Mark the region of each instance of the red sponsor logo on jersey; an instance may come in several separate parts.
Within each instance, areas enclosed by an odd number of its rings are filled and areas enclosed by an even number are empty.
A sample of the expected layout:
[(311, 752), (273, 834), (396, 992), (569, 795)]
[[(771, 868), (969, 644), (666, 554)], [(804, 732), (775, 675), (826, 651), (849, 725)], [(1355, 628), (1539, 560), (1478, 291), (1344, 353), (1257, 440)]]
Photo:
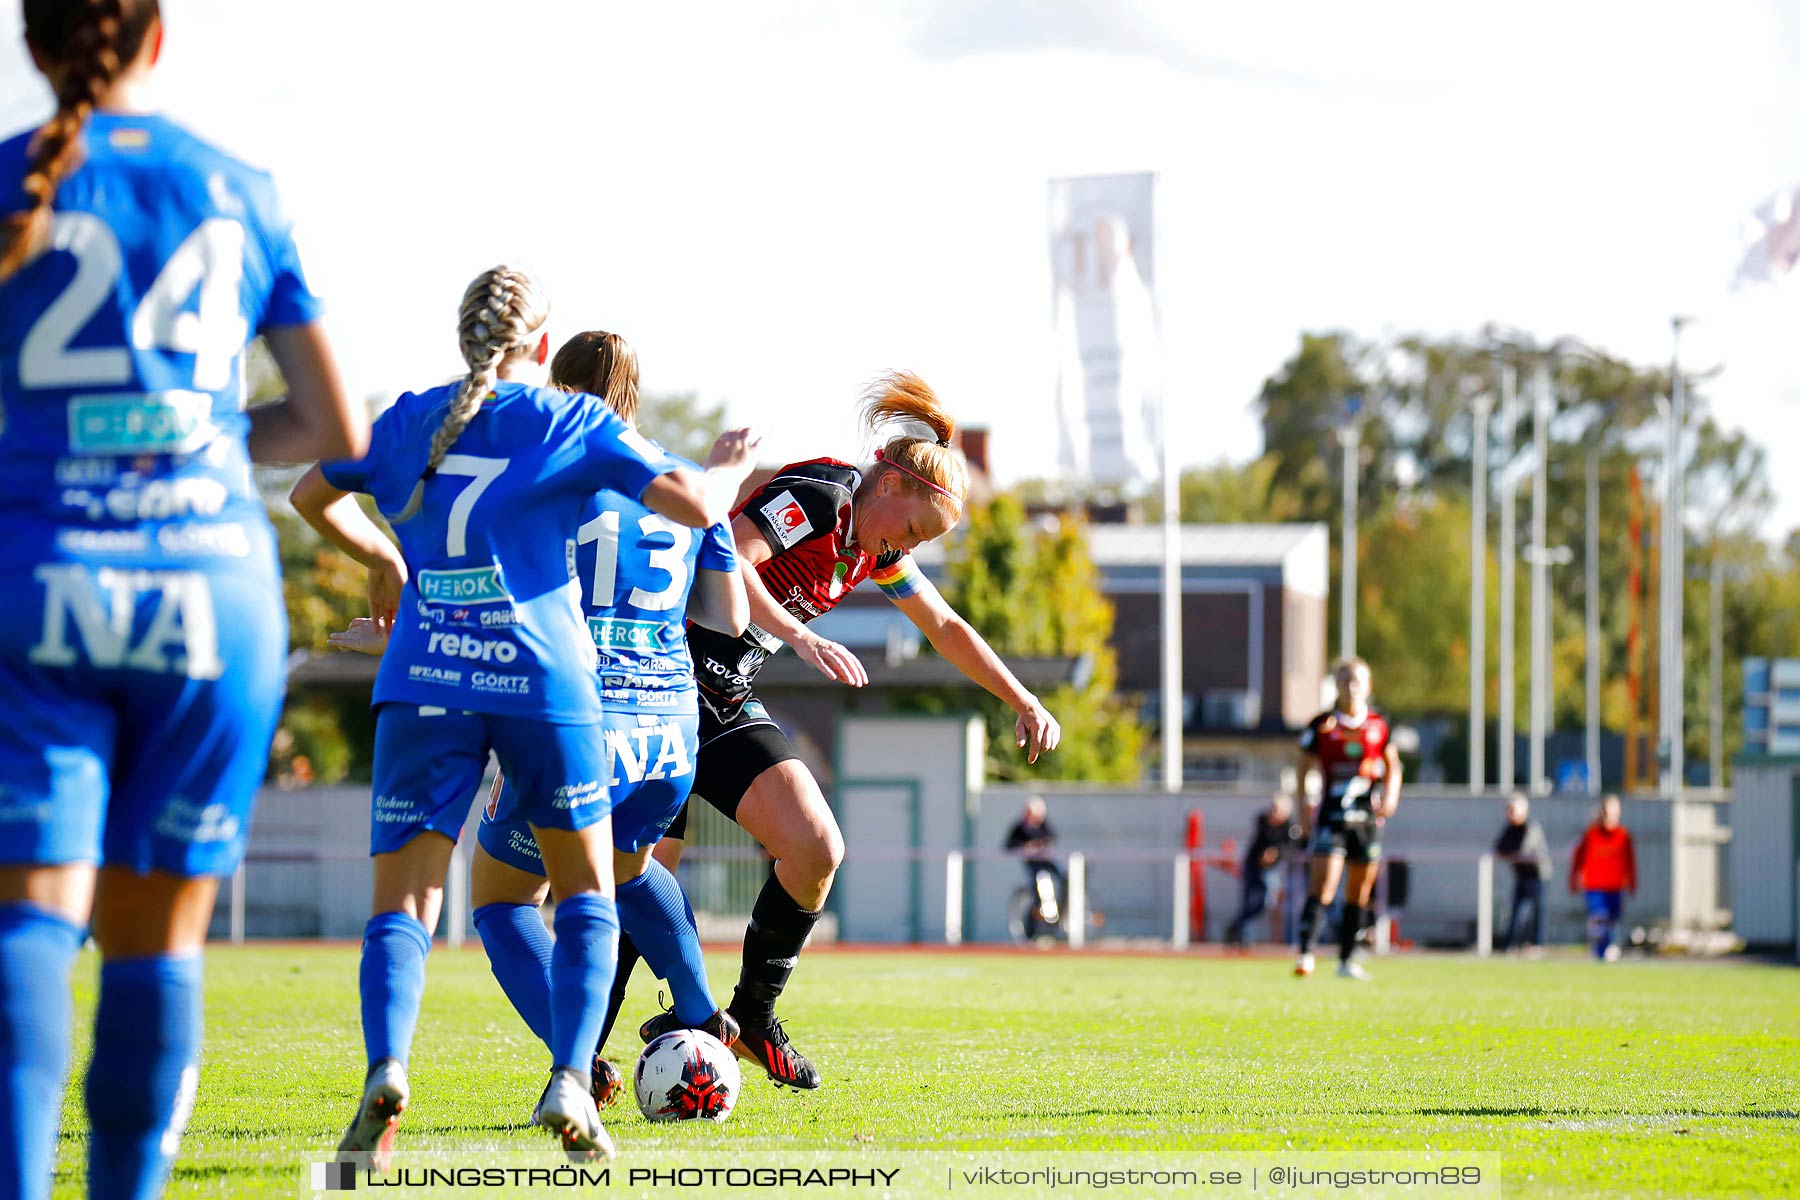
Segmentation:
[(785, 490), (761, 507), (762, 512), (783, 548), (791, 548), (813, 530), (804, 508), (799, 503), (793, 492)]

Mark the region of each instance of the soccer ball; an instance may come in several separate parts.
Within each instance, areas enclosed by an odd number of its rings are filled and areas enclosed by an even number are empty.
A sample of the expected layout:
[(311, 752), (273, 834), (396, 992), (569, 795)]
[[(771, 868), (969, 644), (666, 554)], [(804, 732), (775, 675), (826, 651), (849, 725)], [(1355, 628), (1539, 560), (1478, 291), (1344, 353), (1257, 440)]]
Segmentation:
[(634, 1088), (639, 1108), (651, 1122), (707, 1120), (717, 1123), (725, 1120), (733, 1110), (741, 1083), (739, 1065), (733, 1052), (711, 1034), (686, 1028), (661, 1035), (647, 1045), (635, 1065)]

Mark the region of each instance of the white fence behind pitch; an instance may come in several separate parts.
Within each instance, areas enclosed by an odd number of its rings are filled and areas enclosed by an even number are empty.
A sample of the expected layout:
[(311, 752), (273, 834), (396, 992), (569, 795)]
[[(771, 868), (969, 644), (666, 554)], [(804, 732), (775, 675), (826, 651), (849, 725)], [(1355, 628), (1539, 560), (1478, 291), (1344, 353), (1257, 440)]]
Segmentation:
[[(1006, 903), (1025, 877), (1017, 861), (999, 850), (1030, 789), (992, 786), (964, 797), (920, 790), (917, 812), (889, 776), (839, 795), (849, 852), (833, 898), (842, 937), (857, 940), (942, 942), (948, 930), (968, 943), (1006, 939)], [(1186, 908), (1179, 860), (1188, 811), (1204, 813), (1208, 857), (1217, 860), (1223, 838), (1232, 837), (1240, 851), (1265, 794), (1198, 788), (1174, 797), (1148, 791), (1045, 788), (1062, 853), (1083, 852), (1087, 904), (1107, 918), (1101, 935), (1179, 943), (1218, 939), (1236, 907), (1240, 881), (1215, 862), (1202, 868), (1206, 921), (1198, 930), (1179, 929), (1174, 915)], [(237, 884), (223, 890), (213, 936), (358, 938), (367, 919), (371, 890), (368, 857), (369, 790), (366, 786), (267, 791), (260, 799), (249, 856)], [(1479, 857), (1490, 848), (1502, 822), (1500, 798), (1410, 789), (1385, 838), (1389, 858), (1411, 861), (1410, 896), (1398, 914), (1401, 936), (1426, 944), (1473, 945), (1478, 933)], [(719, 919), (745, 916), (767, 874), (767, 861), (735, 828), (704, 807), (696, 810), (693, 848), (681, 874), (699, 913)], [(1628, 923), (1651, 924), (1669, 917), (1669, 801), (1652, 797), (1627, 799), (1625, 818), (1637, 841), (1642, 886), (1627, 908)], [(1695, 922), (1717, 924), (1729, 915), (1721, 899), (1730, 893), (1722, 860), (1726, 806), (1712, 798), (1688, 802), (1685, 835)], [(1551, 941), (1579, 941), (1585, 929), (1581, 906), (1566, 890), (1569, 854), (1592, 810), (1589, 798), (1552, 796), (1533, 805), (1548, 831), (1558, 873), (1547, 890)], [(468, 934), (465, 873), (458, 878), (439, 935)], [(1489, 922), (1495, 938), (1504, 929), (1510, 872), (1495, 866)], [(953, 739), (939, 749), (956, 751), (950, 773), (963, 774), (969, 761)], [(479, 814), (473, 803), (461, 854), (465, 854)], [(1267, 920), (1251, 927), (1253, 938), (1269, 937)]]

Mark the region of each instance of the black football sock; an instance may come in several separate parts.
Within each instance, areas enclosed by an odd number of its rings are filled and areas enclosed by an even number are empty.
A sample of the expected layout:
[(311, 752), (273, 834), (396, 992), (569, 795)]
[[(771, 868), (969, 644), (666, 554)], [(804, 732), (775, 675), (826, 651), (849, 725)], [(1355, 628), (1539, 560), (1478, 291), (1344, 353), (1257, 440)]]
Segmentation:
[(1312, 952), (1317, 939), (1318, 926), (1323, 907), (1322, 901), (1313, 897), (1308, 897), (1302, 911), (1299, 929), (1299, 949), (1301, 954), (1308, 954)]
[(1339, 930), (1339, 959), (1341, 963), (1348, 963), (1355, 952), (1358, 936), (1361, 931), (1366, 911), (1363, 906), (1347, 903), (1344, 908)]
[(641, 957), (630, 937), (621, 930), (618, 945), (618, 961), (605, 1018), (597, 1045), (597, 1053), (603, 1050), (620, 1014), (631, 974)]
[(745, 937), (741, 974), (730, 1007), (733, 1016), (746, 1025), (765, 1025), (772, 1019), (775, 1006), (795, 966), (804, 943), (822, 913), (801, 908), (772, 872), (755, 904)]

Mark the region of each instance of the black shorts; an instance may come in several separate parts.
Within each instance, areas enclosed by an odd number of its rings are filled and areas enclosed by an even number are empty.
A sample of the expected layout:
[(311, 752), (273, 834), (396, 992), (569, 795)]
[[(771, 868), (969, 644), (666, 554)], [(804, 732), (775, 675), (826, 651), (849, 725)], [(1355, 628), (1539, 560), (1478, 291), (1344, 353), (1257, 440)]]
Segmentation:
[(1366, 864), (1378, 861), (1381, 855), (1381, 828), (1371, 820), (1356, 822), (1323, 822), (1318, 825), (1308, 848), (1313, 858), (1338, 857), (1349, 863)]
[[(689, 799), (702, 798), (734, 822), (739, 804), (754, 780), (771, 767), (799, 757), (760, 701), (752, 697), (744, 702), (729, 722), (721, 721), (705, 703), (701, 703), (695, 776)], [(685, 804), (664, 835), (684, 839), (687, 822), (687, 808)]]

